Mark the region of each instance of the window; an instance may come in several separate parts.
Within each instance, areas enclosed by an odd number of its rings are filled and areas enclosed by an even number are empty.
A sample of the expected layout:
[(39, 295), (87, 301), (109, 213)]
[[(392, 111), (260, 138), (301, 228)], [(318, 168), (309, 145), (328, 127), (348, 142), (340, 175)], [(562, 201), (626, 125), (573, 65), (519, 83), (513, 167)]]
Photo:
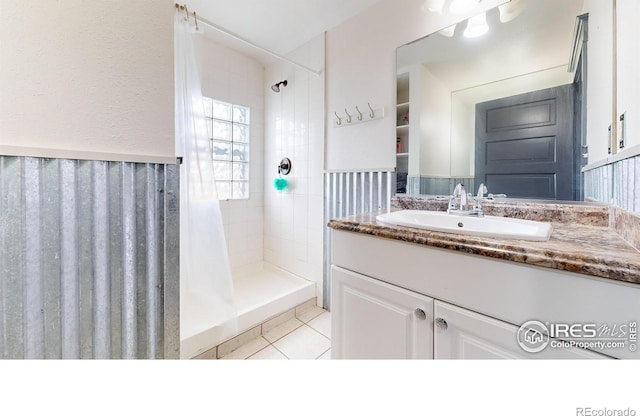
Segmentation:
[(250, 108), (215, 100), (208, 98), (204, 98), (205, 112), (209, 135), (211, 142), (211, 148), (218, 195), (219, 200), (230, 199), (249, 199), (249, 186)]

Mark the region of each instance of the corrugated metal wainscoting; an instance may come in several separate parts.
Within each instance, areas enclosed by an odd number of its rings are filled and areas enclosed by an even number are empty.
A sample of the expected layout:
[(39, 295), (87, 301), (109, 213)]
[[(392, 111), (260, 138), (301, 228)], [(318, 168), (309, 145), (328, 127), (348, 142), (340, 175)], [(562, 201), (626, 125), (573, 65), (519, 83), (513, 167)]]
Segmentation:
[(179, 358), (179, 168), (173, 165), (0, 156), (0, 336), (0, 358)]
[(330, 311), (330, 303), (331, 283), (330, 278), (331, 256), (331, 229), (326, 226), (330, 219), (344, 217), (363, 213), (389, 209), (391, 197), (395, 191), (395, 171), (361, 171), (357, 172), (325, 172), (325, 228), (323, 294), (323, 306)]

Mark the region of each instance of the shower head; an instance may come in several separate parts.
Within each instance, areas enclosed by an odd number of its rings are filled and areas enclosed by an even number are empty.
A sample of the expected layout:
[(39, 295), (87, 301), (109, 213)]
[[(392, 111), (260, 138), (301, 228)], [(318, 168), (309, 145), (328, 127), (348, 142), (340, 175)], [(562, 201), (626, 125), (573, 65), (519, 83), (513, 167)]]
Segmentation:
[(280, 85), (286, 87), (288, 83), (287, 80), (283, 80), (283, 81), (277, 83), (271, 86), (271, 89), (275, 92), (277, 93), (280, 92)]

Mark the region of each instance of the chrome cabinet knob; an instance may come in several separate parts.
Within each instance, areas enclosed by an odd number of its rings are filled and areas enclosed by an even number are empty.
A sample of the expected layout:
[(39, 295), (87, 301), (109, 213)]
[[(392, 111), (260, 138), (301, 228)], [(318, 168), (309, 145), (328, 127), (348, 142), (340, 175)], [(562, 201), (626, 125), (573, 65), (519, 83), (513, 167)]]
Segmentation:
[(426, 315), (425, 311), (419, 308), (415, 309), (414, 313), (417, 318), (421, 320), (425, 320), (426, 319)]
[(436, 318), (435, 322), (438, 328), (442, 330), (446, 330), (448, 327), (447, 321), (442, 318)]

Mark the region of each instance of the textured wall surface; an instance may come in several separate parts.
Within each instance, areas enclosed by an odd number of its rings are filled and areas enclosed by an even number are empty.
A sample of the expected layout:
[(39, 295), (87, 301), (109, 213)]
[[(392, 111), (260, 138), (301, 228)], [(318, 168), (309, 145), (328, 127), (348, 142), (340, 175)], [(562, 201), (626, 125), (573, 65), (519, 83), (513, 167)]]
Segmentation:
[(345, 217), (362, 213), (384, 210), (388, 210), (391, 206), (391, 198), (395, 193), (395, 171), (364, 171), (360, 172), (327, 172), (324, 177), (325, 189), (324, 231), (325, 235), (324, 256), (323, 295), (323, 306), (330, 311), (331, 280), (330, 275), (332, 244), (331, 229), (326, 225), (330, 219)]
[(178, 168), (174, 165), (166, 165), (0, 156), (0, 358), (178, 358), (179, 352), (179, 229)]
[(45, 156), (76, 158), (76, 154), (83, 151), (135, 155), (163, 157), (174, 157), (174, 124), (173, 36), (174, 2), (166, 0), (104, 1), (64, 0), (52, 1), (30, 0), (1, 0), (0, 17), (0, 146), (20, 146), (49, 149), (64, 149), (68, 154), (39, 154)]
[(462, 178), (458, 177), (454, 178), (443, 178), (423, 176), (417, 177), (409, 175), (407, 183), (407, 194), (417, 195), (421, 194), (428, 195), (452, 195), (457, 184), (461, 184), (465, 186), (467, 192), (476, 193), (477, 189), (474, 184), (475, 182), (475, 178)]
[(584, 195), (586, 200), (594, 200), (612, 204), (630, 212), (640, 213), (640, 156), (636, 156), (613, 162), (584, 172)]

